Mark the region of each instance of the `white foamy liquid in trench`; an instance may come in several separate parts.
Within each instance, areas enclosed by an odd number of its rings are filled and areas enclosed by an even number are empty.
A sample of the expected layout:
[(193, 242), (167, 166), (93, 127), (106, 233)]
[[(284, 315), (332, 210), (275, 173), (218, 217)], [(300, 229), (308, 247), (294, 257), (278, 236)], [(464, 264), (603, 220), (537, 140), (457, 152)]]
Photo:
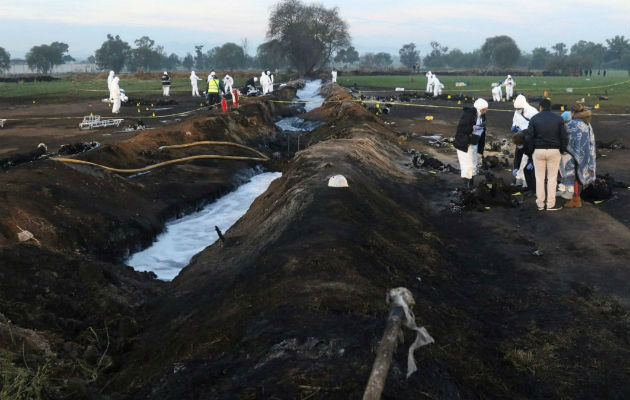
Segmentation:
[(245, 214), (255, 199), (267, 189), (272, 181), (280, 177), (282, 173), (276, 172), (268, 172), (253, 176), (248, 183), (243, 184), (234, 191), (205, 206), (201, 211), (190, 214), (182, 218), (167, 223), (165, 232), (159, 235), (154, 243), (146, 249), (136, 253), (126, 260), (126, 264), (139, 271), (153, 271), (160, 280), (172, 280), (190, 261), (192, 257), (217, 240), (218, 236), (215, 230), (216, 225), (224, 233), (240, 218)]

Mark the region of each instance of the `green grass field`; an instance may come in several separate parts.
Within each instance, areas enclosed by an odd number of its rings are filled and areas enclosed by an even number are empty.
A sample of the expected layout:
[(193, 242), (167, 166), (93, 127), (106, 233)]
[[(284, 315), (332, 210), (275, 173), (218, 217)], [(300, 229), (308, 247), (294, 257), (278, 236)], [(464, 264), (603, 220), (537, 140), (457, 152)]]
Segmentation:
[[(599, 103), (601, 108), (611, 107), (617, 109), (630, 107), (630, 82), (626, 71), (609, 71), (606, 77), (595, 75), (588, 80), (584, 77), (560, 77), (518, 76), (514, 77), (516, 84), (515, 92), (524, 92), (529, 96), (542, 95), (546, 91), (554, 103), (564, 103), (568, 104), (584, 97), (586, 104), (592, 106)], [(385, 75), (369, 76), (347, 76), (339, 75), (338, 83), (345, 86), (356, 84), (363, 87), (383, 88), (392, 90), (396, 87), (403, 87), (408, 90), (424, 90), (426, 86), (426, 79), (425, 75), (403, 76), (389, 76)], [(491, 98), (491, 83), (504, 80), (505, 76), (437, 76), (445, 87), (443, 93), (452, 94), (462, 93), (477, 97)], [(456, 87), (455, 84), (458, 80), (470, 84), (464, 87)], [(609, 100), (598, 100), (599, 95), (609, 95)], [(573, 88), (573, 94), (567, 93), (566, 88)]]
[[(523, 92), (531, 96), (542, 95), (546, 90), (554, 103), (569, 104), (584, 97), (587, 105), (592, 106), (599, 103), (602, 110), (628, 111), (630, 104), (630, 82), (626, 71), (610, 71), (606, 77), (594, 76), (589, 80), (583, 77), (515, 77), (516, 86), (515, 92)], [(107, 96), (106, 80), (102, 78), (74, 80), (71, 75), (52, 82), (8, 83), (0, 83), (0, 100), (6, 103), (14, 99), (18, 103), (38, 99), (53, 101), (57, 98), (67, 101), (70, 97), (74, 99), (90, 99)], [(424, 75), (405, 75), (347, 76), (341, 75), (337, 78), (340, 85), (349, 86), (355, 84), (364, 87), (380, 88), (392, 90), (396, 87), (403, 87), (408, 90), (423, 90), (426, 86), (426, 79)], [(451, 94), (462, 93), (477, 97), (491, 98), (491, 83), (505, 78), (505, 76), (438, 76), (445, 87), (444, 93)], [(140, 79), (123, 75), (120, 84), (127, 94), (133, 96), (159, 95), (162, 91), (158, 75), (154, 80)], [(185, 77), (173, 78), (171, 92), (190, 92), (190, 81)], [(241, 87), (245, 82), (244, 78), (235, 78), (235, 87)], [(470, 83), (464, 87), (456, 87), (454, 82), (459, 81)], [(600, 95), (608, 95), (610, 100), (599, 100)], [(573, 88), (573, 94), (568, 94), (565, 88)], [(199, 86), (201, 91), (205, 82), (200, 81)]]

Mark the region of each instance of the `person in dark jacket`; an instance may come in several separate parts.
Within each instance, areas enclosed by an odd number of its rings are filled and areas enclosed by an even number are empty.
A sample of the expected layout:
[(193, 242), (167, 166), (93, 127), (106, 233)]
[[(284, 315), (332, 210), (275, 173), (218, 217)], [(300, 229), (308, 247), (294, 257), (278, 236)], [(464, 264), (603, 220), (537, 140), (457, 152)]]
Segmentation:
[(161, 78), (161, 79), (163, 90), (163, 96), (170, 96), (170, 91), (171, 79), (167, 72), (165, 70)]
[(486, 112), (489, 104), (483, 99), (477, 99), (472, 108), (465, 106), (457, 128), (454, 143), (457, 153), (460, 166), (461, 177), (465, 179), (467, 187), (472, 187), (473, 183), (473, 178), (477, 172), (477, 154), (483, 154), (485, 144)]
[[(532, 150), (536, 180), (536, 203), (539, 210), (544, 210), (553, 211), (563, 208), (555, 205), (558, 174), (562, 154), (567, 152), (568, 134), (562, 117), (551, 111), (551, 101), (545, 97), (539, 104), (540, 112), (531, 118), (526, 137), (530, 152)], [(545, 186), (545, 177), (547, 181)]]

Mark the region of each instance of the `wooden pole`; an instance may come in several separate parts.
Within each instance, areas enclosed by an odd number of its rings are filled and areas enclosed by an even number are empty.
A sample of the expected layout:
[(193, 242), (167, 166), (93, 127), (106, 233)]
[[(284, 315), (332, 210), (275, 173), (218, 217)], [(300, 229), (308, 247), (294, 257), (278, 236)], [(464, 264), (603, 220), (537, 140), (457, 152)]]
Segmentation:
[(395, 352), (401, 333), (401, 325), (404, 314), (403, 308), (397, 305), (390, 309), (384, 333), (378, 347), (375, 361), (363, 396), (363, 400), (379, 400), (383, 391), (394, 352)]

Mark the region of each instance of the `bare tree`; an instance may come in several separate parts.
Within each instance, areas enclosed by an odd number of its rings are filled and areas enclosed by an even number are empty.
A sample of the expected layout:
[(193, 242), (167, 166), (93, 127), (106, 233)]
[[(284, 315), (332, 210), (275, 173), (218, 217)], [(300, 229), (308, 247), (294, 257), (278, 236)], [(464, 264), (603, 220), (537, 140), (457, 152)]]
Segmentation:
[(303, 76), (321, 68), (329, 62), (333, 53), (340, 49), (347, 47), (350, 43), (350, 38), (347, 29), (347, 23), (339, 17), (337, 8), (328, 9), (316, 4), (306, 5), (297, 0), (285, 0), (275, 5), (270, 17), (267, 35), (269, 39), (278, 41), (284, 50), (291, 65), (297, 69), (299, 75)]

